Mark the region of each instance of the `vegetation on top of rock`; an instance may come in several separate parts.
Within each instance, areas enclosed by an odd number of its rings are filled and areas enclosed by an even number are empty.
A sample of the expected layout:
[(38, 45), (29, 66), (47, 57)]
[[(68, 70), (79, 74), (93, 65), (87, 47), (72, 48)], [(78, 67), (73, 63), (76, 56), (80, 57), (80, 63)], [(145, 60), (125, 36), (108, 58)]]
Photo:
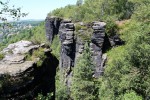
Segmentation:
[(37, 67), (40, 67), (42, 64), (45, 58), (46, 58), (45, 51), (44, 52), (45, 49), (40, 47), (40, 49), (39, 47), (36, 51), (35, 49), (31, 54), (27, 53), (29, 54), (26, 54), (26, 60), (31, 61), (36, 61), (37, 63)]
[(1, 61), (4, 57), (4, 54), (0, 53), (0, 59)]
[(91, 40), (91, 36), (93, 32), (92, 28), (87, 26), (85, 25), (87, 24), (83, 25), (82, 25), (78, 23), (76, 24), (75, 25), (75, 34), (78, 38), (79, 36), (81, 40), (85, 42), (90, 42)]

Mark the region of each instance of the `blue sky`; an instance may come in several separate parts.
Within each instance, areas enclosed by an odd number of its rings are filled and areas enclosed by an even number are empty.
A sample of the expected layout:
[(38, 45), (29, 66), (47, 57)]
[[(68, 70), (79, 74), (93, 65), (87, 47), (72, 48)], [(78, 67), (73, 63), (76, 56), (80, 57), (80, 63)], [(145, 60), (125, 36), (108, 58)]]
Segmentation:
[(60, 7), (63, 7), (69, 4), (76, 4), (76, 1), (78, 0), (10, 0), (10, 5), (15, 5), (15, 7), (22, 7), (22, 12), (24, 12), (29, 13), (27, 17), (23, 18), (20, 19), (45, 19), (45, 18), (47, 14), (48, 13), (53, 10)]

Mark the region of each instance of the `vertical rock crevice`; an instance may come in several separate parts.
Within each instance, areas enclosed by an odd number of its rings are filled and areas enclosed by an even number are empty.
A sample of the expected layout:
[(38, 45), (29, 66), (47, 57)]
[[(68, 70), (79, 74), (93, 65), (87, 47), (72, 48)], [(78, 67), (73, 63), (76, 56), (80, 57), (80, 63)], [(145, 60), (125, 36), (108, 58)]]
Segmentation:
[(62, 19), (57, 17), (51, 16), (53, 17), (48, 17), (45, 19), (45, 23), (46, 35), (47, 41), (48, 39), (50, 43), (52, 43), (54, 36), (58, 34), (59, 30), (59, 27)]

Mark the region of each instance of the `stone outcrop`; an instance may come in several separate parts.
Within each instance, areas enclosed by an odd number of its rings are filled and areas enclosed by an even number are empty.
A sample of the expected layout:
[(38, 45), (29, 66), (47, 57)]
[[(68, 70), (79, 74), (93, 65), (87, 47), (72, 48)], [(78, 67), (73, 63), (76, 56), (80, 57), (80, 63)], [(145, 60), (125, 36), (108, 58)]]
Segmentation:
[(50, 43), (52, 43), (52, 41), (54, 37), (54, 36), (58, 34), (59, 30), (60, 23), (62, 19), (54, 16), (50, 17), (47, 17), (45, 20), (46, 36)]
[(102, 22), (95, 22), (92, 28), (93, 28), (93, 34), (91, 40), (90, 46), (92, 54), (93, 61), (96, 65), (95, 72), (93, 76), (96, 77), (100, 77), (98, 76), (102, 75), (103, 71), (103, 66), (101, 65), (103, 60), (102, 58), (103, 52), (102, 50), (104, 45), (103, 46), (105, 39), (104, 41), (105, 37), (105, 27), (106, 23)]
[(67, 20), (63, 20), (61, 23), (59, 32), (61, 43), (61, 53), (60, 64), (60, 68), (64, 74), (65, 80), (63, 80), (67, 83), (65, 84), (70, 84), (68, 77), (69, 78), (71, 74), (71, 67), (75, 66), (74, 65), (75, 55), (75, 44), (74, 33), (75, 27), (74, 29), (74, 24), (70, 22), (72, 21)]
[(120, 38), (118, 34), (115, 35), (109, 38), (109, 40), (111, 44), (112, 48), (114, 46), (122, 45), (125, 44), (125, 41), (124, 41)]
[[(114, 38), (108, 37), (106, 33), (105, 32), (106, 23), (97, 21), (93, 22), (94, 23), (85, 24), (81, 22), (80, 23), (76, 23), (74, 27), (74, 23), (71, 22), (71, 20), (59, 20), (59, 25), (55, 28), (53, 27), (56, 26), (52, 24), (54, 19), (56, 20), (56, 18), (51, 17), (53, 18), (47, 18), (46, 21), (46, 30), (47, 36), (51, 43), (53, 36), (54, 38), (54, 34), (58, 34), (60, 37), (61, 44), (60, 63), (60, 69), (63, 75), (63, 79), (69, 87), (70, 81), (71, 80), (70, 78), (72, 75), (72, 70), (71, 70), (74, 66), (78, 58), (82, 53), (84, 49), (85, 40), (83, 39), (88, 39), (89, 41), (91, 37), (90, 50), (91, 50), (92, 54), (93, 62), (94, 62), (96, 66), (95, 68), (95, 72), (93, 76), (93, 77), (97, 78), (102, 75), (103, 75), (105, 63), (107, 59), (107, 55), (105, 53), (107, 50), (115, 45), (122, 43), (119, 37), (120, 36), (114, 36)], [(49, 30), (53, 30), (54, 28), (57, 32), (52, 31)], [(75, 31), (77, 33), (75, 37), (74, 35)], [(77, 27), (77, 30), (75, 30), (75, 27)], [(90, 35), (85, 35), (86, 34), (90, 34)], [(56, 33), (58, 32), (59, 29), (59, 33)], [(91, 35), (93, 36), (90, 37), (90, 36)]]
[[(5, 55), (5, 57), (1, 60), (0, 61), (0, 83), (1, 81), (0, 90), (0, 99), (4, 100), (7, 99), (17, 99), (15, 100), (22, 99), (31, 99), (35, 98), (38, 94), (39, 93), (43, 93), (41, 94), (45, 95), (48, 93), (53, 92), (55, 95), (55, 80), (56, 68), (58, 65), (58, 60), (51, 54), (51, 50), (42, 44), (43, 45), (33, 45), (31, 42), (27, 41), (19, 41), (19, 42), (12, 44), (11, 44), (6, 48), (2, 51)], [(35, 58), (32, 60), (28, 60), (27, 57), (28, 54), (32, 55), (34, 51), (40, 49), (38, 48), (42, 48), (44, 53), (45, 59), (43, 59), (42, 58), (42, 62), (40, 66), (37, 66), (38, 61), (41, 60), (40, 58)]]
[(75, 60), (76, 62), (79, 57), (80, 57), (84, 50), (84, 45), (85, 43), (80, 37), (76, 37), (76, 55)]
[(3, 39), (3, 33), (0, 33), (0, 43)]

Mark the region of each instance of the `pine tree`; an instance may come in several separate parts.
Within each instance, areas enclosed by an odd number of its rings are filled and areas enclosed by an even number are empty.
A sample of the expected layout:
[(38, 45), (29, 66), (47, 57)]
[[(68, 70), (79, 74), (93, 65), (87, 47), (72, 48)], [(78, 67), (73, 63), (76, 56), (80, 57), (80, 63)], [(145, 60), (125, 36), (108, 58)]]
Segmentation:
[(88, 44), (86, 44), (85, 47), (85, 49), (82, 55), (78, 60), (75, 66), (73, 76), (73, 80), (72, 84), (71, 89), (72, 98), (75, 100), (92, 100), (94, 99), (94, 95), (93, 94), (95, 89), (93, 88), (95, 87), (94, 84), (92, 76), (94, 67), (94, 64), (92, 62), (90, 50), (88, 46)]

